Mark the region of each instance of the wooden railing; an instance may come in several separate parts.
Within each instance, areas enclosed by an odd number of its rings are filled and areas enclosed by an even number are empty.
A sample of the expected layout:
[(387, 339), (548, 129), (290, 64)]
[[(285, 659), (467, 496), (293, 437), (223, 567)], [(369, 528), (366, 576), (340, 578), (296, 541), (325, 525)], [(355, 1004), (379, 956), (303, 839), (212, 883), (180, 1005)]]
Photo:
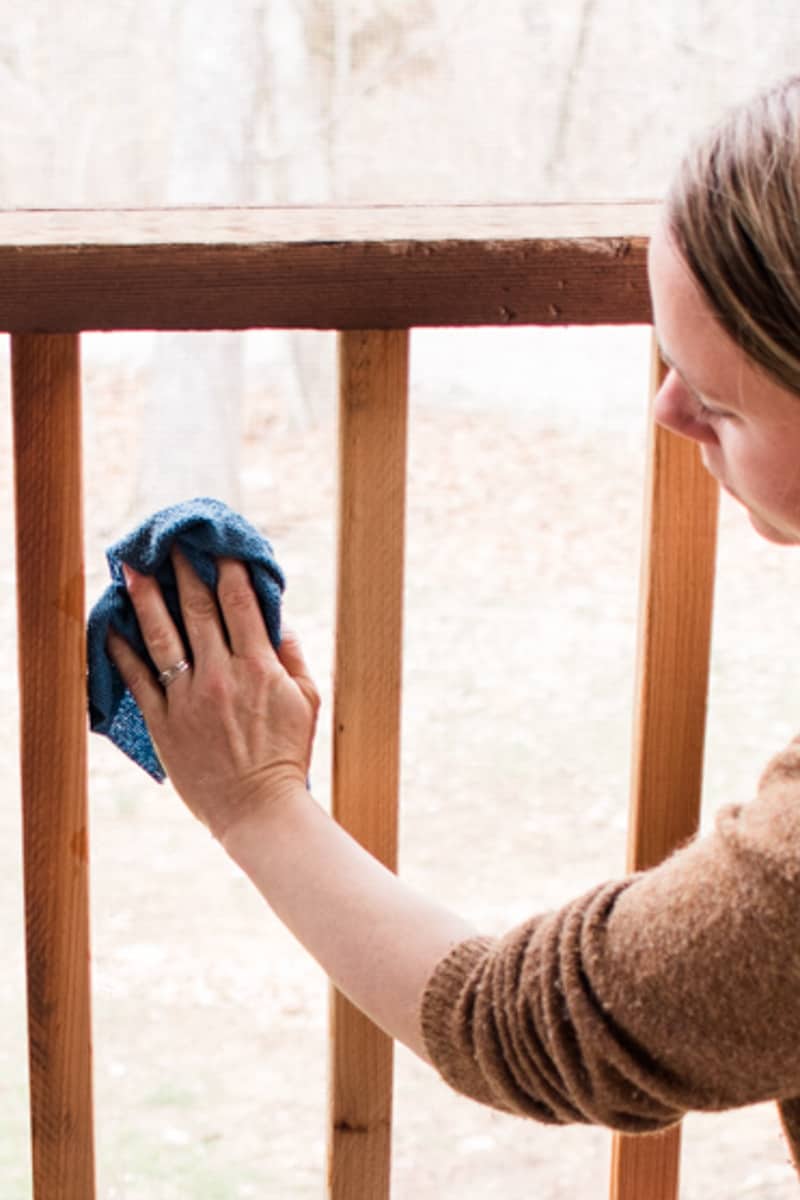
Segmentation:
[[(84, 609), (82, 543), (79, 334), (87, 330), (305, 328), (340, 330), (340, 498), (334, 725), (333, 809), (336, 817), (385, 863), (395, 867), (398, 792), (408, 348), (409, 331), (420, 326), (647, 324), (651, 318), (644, 259), (655, 212), (647, 205), (618, 206), (335, 210), (219, 210), (1, 213), (0, 218), (0, 328), (11, 332), (17, 538), (22, 787), (34, 1200), (94, 1200), (94, 1172), (90, 1002)], [(629, 867), (652, 865), (695, 830), (699, 811), (714, 569), (717, 496), (691, 445), (653, 428), (648, 471)], [(381, 1200), (389, 1195), (393, 1056), (389, 1041), (337, 994), (332, 995), (329, 1195), (337, 1200)], [(613, 1139), (612, 1200), (674, 1200), (678, 1190), (678, 1130), (660, 1136)]]

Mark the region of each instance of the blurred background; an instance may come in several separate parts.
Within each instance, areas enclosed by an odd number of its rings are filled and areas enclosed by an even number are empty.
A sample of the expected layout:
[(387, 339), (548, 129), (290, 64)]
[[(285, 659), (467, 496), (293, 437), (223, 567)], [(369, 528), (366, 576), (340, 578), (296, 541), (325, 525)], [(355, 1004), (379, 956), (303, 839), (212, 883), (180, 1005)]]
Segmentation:
[[(657, 9), (621, 0), (234, 0), (228, 5), (182, 0), (30, 0), (9, 5), (0, 29), (0, 207), (32, 208), (190, 205), (461, 204), (658, 199), (687, 141), (730, 105), (796, 67), (800, 20), (789, 0), (664, 0)], [(624, 870), (650, 331), (635, 329), (428, 331), (413, 334), (401, 871), (493, 933)], [(326, 982), (176, 800), (99, 739), (91, 739), (91, 773), (98, 1194), (103, 1200), (225, 1200), (323, 1196), (326, 1056)], [(194, 494), (215, 494), (241, 508), (272, 540), (290, 583), (286, 601), (327, 701), (331, 687), (335, 478), (334, 335), (254, 332), (231, 335), (108, 334), (83, 337), (88, 601), (105, 587), (103, 548), (149, 510)], [(796, 556), (758, 541), (740, 511), (723, 500), (704, 821), (724, 802), (749, 798), (761, 767), (800, 724), (794, 650), (799, 569)], [(393, 1195), (399, 1200), (592, 1197), (605, 1195), (609, 1139), (603, 1131), (542, 1129), (461, 1101), (401, 1049), (398, 1053)], [(30, 1198), (19, 811), (17, 786), (14, 575), (7, 339), (0, 344), (0, 571), (3, 580), (0, 757), (5, 800), (0, 818), (0, 1195), (6, 1200)], [(767, 1107), (686, 1121), (682, 1195), (690, 1200), (796, 1194), (773, 1108)], [(328, 801), (326, 706), (312, 776), (319, 801)]]

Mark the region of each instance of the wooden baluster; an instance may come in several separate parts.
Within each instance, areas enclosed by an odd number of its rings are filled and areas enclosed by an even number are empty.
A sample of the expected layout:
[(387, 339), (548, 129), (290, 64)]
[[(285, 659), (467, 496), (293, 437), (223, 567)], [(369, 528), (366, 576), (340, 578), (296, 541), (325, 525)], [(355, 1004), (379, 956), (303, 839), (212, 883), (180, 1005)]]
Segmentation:
[[(646, 869), (658, 863), (695, 831), (699, 822), (715, 566), (718, 485), (704, 469), (695, 445), (652, 424), (649, 447), (641, 599), (631, 803), (627, 865), (630, 870)], [(678, 1196), (680, 1126), (660, 1134), (634, 1137), (615, 1135), (612, 1155), (611, 1200), (674, 1200)], [(654, 397), (665, 371), (654, 344), (651, 393)]]
[(28, 334), (12, 337), (12, 366), (17, 546), (21, 754), (33, 1184), (35, 1200), (91, 1200), (95, 1196), (93, 1138), (90, 1006), (85, 656), (79, 353), (78, 336)]
[[(333, 814), (337, 820), (384, 864), (396, 870), (400, 729), (408, 345), (408, 332), (371, 331), (341, 333), (339, 343), (340, 403), (339, 450), (338, 567), (333, 734)], [(383, 1200), (389, 1195), (392, 1097), (392, 1042), (333, 988), (331, 992), (331, 1074), (328, 1193), (334, 1200)]]

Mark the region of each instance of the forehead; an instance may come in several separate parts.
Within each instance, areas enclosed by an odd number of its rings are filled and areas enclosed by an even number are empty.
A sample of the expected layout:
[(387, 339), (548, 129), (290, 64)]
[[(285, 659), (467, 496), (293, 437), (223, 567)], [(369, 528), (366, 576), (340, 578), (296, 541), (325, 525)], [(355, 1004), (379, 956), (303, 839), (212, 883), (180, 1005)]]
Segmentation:
[(735, 381), (741, 381), (743, 371), (751, 368), (746, 355), (721, 326), (662, 221), (655, 231), (649, 247), (648, 268), (656, 334), (665, 355), (679, 371), (701, 388), (712, 392), (722, 390), (731, 391)]
[(656, 330), (666, 350), (671, 351), (675, 348), (669, 344), (674, 335), (680, 342), (701, 343), (707, 341), (709, 335), (716, 333), (727, 337), (716, 321), (707, 302), (664, 223), (660, 222), (651, 239), (648, 255), (648, 271)]

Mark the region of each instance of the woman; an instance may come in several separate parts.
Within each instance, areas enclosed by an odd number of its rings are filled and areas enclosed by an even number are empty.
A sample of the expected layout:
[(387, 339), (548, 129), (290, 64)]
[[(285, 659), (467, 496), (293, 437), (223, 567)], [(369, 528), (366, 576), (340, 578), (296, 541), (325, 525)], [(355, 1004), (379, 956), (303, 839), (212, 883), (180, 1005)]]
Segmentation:
[[(770, 763), (752, 804), (722, 810), (712, 835), (696, 841), (653, 870), (599, 886), (557, 912), (535, 916), (500, 940), (481, 938), (463, 919), (418, 896), (371, 858), (316, 805), (306, 787), (319, 700), (296, 638), (287, 633), (277, 655), (271, 648), (245, 569), (237, 561), (221, 561), (217, 602), (179, 555), (175, 563), (190, 648), (183, 645), (152, 579), (128, 571), (128, 586), (149, 651), (159, 670), (168, 670), (190, 650), (194, 665), (162, 687), (122, 640), (113, 634), (108, 647), (145, 716), (173, 785), (342, 991), (388, 1033), (431, 1062), (454, 1087), (482, 1102), (549, 1122), (589, 1121), (632, 1132), (664, 1128), (690, 1109), (723, 1109), (771, 1098), (778, 1100), (796, 1162), (800, 1159), (800, 884), (800, 741)], [(800, 79), (789, 81), (732, 114), (682, 166), (652, 244), (649, 267), (657, 333), (669, 370), (655, 405), (659, 422), (700, 443), (705, 466), (747, 507), (756, 529), (771, 540), (796, 544), (800, 534)]]

